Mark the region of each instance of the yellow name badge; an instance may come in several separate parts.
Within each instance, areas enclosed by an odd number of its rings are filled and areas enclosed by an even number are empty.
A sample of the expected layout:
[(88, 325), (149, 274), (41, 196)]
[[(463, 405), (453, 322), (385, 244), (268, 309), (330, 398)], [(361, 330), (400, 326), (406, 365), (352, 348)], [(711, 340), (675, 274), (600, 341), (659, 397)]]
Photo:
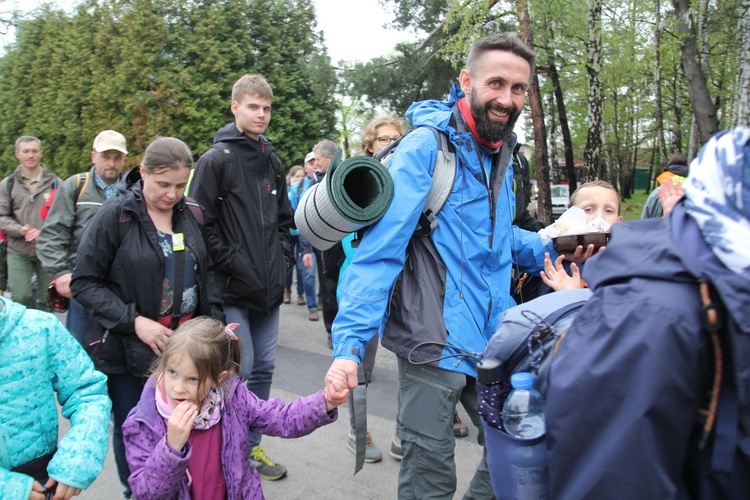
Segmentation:
[(173, 251), (177, 252), (178, 251), (185, 251), (185, 246), (184, 237), (183, 233), (176, 233), (172, 235), (172, 239)]

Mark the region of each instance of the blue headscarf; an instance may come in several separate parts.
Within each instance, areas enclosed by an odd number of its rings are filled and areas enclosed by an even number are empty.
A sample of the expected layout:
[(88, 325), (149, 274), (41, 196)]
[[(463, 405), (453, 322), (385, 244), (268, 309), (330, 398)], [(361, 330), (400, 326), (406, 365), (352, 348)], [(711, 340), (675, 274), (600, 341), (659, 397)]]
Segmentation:
[(701, 149), (698, 156), (691, 164), (689, 176), (683, 186), (686, 198), (685, 205), (689, 214), (699, 226), (704, 239), (718, 259), (731, 271), (750, 280), (750, 127), (740, 127), (735, 129), (717, 134)]

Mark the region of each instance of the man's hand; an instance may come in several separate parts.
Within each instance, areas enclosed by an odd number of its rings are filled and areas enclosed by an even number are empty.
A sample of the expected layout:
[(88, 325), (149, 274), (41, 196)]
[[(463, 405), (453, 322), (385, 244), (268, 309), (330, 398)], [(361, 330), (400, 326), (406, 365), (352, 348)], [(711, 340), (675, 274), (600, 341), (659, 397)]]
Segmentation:
[(138, 316), (135, 320), (135, 331), (140, 340), (147, 344), (157, 356), (160, 355), (168, 338), (174, 332), (157, 322), (142, 316)]
[(559, 256), (553, 266), (549, 253), (545, 253), (544, 265), (545, 269), (541, 273), (541, 277), (544, 283), (556, 291), (568, 289), (577, 289), (582, 287), (579, 268), (575, 263), (571, 263), (571, 268), (572, 276), (568, 275), (563, 266), (564, 255)]
[(39, 230), (32, 227), (28, 225), (24, 225), (19, 234), (24, 237), (25, 241), (30, 242), (36, 241), (39, 234)]
[(58, 293), (63, 297), (72, 298), (72, 294), (70, 288), (70, 284), (72, 276), (72, 273), (68, 273), (61, 275), (54, 280), (55, 287)]
[(193, 401), (181, 401), (174, 409), (168, 420), (167, 425), (168, 429), (167, 434), (167, 444), (176, 451), (181, 452), (187, 442), (195, 420), (198, 415), (198, 407)]
[(302, 259), (303, 266), (308, 269), (312, 268), (313, 266), (313, 254), (311, 253), (305, 253), (307, 254), (303, 254)]
[(350, 390), (354, 388), (358, 385), (358, 379), (357, 375), (358, 363), (354, 361), (345, 359), (335, 359), (332, 363), (325, 377), (325, 384), (326, 398), (333, 402), (343, 403), (348, 398)]

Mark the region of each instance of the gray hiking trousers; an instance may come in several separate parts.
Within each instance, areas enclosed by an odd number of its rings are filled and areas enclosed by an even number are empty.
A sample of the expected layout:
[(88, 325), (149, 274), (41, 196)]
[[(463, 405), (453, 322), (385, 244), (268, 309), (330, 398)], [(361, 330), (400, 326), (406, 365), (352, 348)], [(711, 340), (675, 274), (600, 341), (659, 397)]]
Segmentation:
[(486, 458), (481, 418), (477, 411), (478, 398), (475, 378), (466, 375), (426, 365), (414, 365), (399, 356), (400, 420), (399, 435), (404, 453), (399, 475), (398, 498), (418, 500), (427, 499), (453, 499), (457, 485), (455, 461), (455, 438), (453, 432), (453, 414), (459, 400), (469, 414), (473, 423), (479, 430), (479, 443), (483, 445), (483, 455), (464, 499), (494, 499)]

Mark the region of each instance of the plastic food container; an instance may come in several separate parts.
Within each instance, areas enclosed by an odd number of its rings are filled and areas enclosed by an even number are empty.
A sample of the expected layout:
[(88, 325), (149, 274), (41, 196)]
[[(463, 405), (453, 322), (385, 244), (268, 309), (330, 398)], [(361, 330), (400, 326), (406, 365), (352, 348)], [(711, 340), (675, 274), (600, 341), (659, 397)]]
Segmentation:
[(583, 246), (585, 251), (588, 245), (593, 244), (595, 253), (600, 248), (607, 245), (609, 240), (610, 232), (590, 232), (586, 233), (560, 236), (552, 239), (554, 248), (558, 253), (573, 253), (579, 245)]

